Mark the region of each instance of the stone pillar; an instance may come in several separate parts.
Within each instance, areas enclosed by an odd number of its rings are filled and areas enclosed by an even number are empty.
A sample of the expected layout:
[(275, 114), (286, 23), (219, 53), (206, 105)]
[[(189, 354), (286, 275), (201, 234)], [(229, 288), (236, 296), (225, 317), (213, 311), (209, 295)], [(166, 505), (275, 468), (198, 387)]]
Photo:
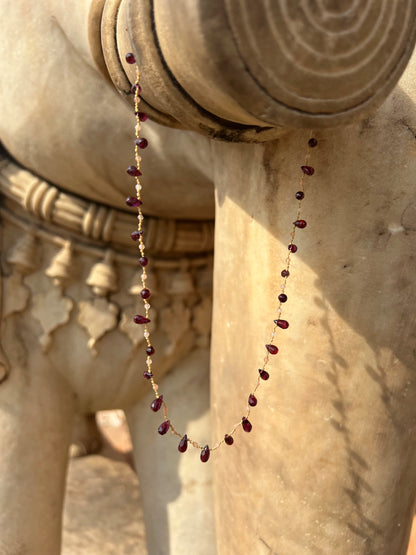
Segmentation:
[[(415, 137), (416, 121), (414, 84), (416, 67), (413, 62), (399, 86), (372, 118), (341, 129), (317, 131), (318, 146), (313, 150), (311, 163), (316, 173), (307, 179), (302, 211), (307, 227), (296, 232), (297, 253), (293, 254), (282, 317), (290, 321), (288, 330), (279, 329), (274, 340), (280, 352), (271, 358), (269, 377), (256, 392), (258, 403), (249, 416), (254, 429), (248, 434), (239, 428), (232, 447), (224, 445), (213, 462), (218, 549), (220, 554), (243, 552), (248, 555), (266, 553), (406, 554), (415, 498), (416, 470), (415, 460), (416, 394), (414, 348), (416, 331), (412, 307), (416, 301), (414, 241), (415, 219)], [(297, 205), (295, 193), (298, 189), (309, 132), (297, 131), (267, 145), (215, 144), (217, 198), (214, 285), (213, 336), (211, 358), (211, 400), (214, 442), (222, 438), (246, 412), (247, 398), (255, 386), (277, 314), (278, 297)]]

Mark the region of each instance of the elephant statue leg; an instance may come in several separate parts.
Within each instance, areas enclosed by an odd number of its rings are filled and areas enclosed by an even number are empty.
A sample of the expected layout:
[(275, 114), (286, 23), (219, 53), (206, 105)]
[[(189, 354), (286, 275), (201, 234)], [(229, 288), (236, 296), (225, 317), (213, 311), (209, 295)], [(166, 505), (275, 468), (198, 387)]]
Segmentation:
[[(162, 554), (179, 555), (187, 552), (202, 555), (216, 555), (214, 524), (211, 470), (211, 464), (202, 465), (199, 459), (199, 451), (191, 448), (184, 454), (179, 453), (177, 448), (180, 438), (170, 434), (161, 438), (156, 429), (163, 420), (162, 409), (157, 415), (150, 411), (149, 406), (154, 396), (149, 395), (126, 413), (134, 447), (134, 458), (141, 489), (149, 554)], [(169, 408), (169, 414), (178, 430), (189, 436), (197, 435), (202, 442), (206, 437), (206, 444), (210, 441), (209, 392), (209, 352), (207, 348), (194, 350), (172, 369), (160, 384)]]
[(71, 458), (79, 457), (91, 454), (96, 453), (101, 449), (103, 443), (101, 435), (97, 425), (95, 414), (76, 414), (74, 418), (70, 454)]
[[(214, 286), (212, 366), (213, 432), (219, 438), (243, 412), (245, 397), (255, 385), (275, 318), (288, 318), (289, 330), (277, 329), (274, 342), (280, 350), (267, 367), (271, 377), (257, 391), (258, 405), (251, 412), (252, 434), (240, 432), (228, 452), (221, 451), (214, 462), (214, 486), (218, 543), (223, 553), (237, 553), (239, 544), (247, 545), (246, 554), (277, 553), (284, 555), (314, 553), (402, 555), (406, 553), (415, 502), (416, 468), (415, 436), (416, 432), (415, 329), (414, 308), (416, 299), (415, 276), (415, 110), (413, 102), (399, 87), (372, 118), (345, 128), (315, 132), (318, 144), (309, 155), (315, 174), (306, 179), (302, 215), (308, 228), (296, 231), (297, 252), (291, 256), (290, 276), (285, 286), (279, 272), (284, 268), (298, 204), (295, 195), (299, 187), (310, 132), (291, 132), (281, 141), (263, 146), (215, 145), (218, 180)], [(226, 518), (231, 514), (236, 516), (233, 527)], [(235, 275), (239, 276), (239, 291), (234, 287)], [(286, 297), (279, 307), (282, 286)], [(231, 401), (227, 392), (235, 391)]]
[(30, 364), (22, 365), (22, 348), (15, 339), (12, 344), (13, 352), (8, 353), (11, 364), (10, 376), (0, 385), (0, 497), (3, 509), (0, 513), (0, 553), (11, 555), (22, 553), (56, 555), (60, 553), (61, 529), (61, 514), (64, 495), (65, 481), (74, 410), (74, 398), (64, 380), (46, 360), (34, 353), (30, 357)]

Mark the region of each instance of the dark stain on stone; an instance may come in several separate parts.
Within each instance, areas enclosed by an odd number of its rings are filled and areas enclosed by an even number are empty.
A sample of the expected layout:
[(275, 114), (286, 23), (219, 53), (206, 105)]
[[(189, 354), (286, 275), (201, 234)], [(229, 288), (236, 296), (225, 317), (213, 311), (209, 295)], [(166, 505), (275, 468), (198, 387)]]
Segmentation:
[(274, 551), (271, 547), (263, 538), (259, 537), (259, 540), (269, 549), (270, 549), (269, 555), (278, 555), (278, 553)]
[(401, 219), (401, 224), (406, 231), (416, 231), (416, 202), (408, 205), (402, 214)]

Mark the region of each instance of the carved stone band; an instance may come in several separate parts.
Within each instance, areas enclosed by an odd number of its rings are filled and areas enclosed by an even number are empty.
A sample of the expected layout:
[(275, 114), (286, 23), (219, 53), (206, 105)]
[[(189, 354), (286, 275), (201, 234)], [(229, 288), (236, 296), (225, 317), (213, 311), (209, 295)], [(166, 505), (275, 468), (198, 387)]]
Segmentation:
[[(22, 208), (39, 219), (91, 240), (113, 244), (116, 251), (131, 246), (130, 234), (137, 228), (136, 214), (132, 214), (90, 201), (61, 191), (51, 184), (39, 178), (10, 160), (3, 152), (0, 156), (0, 192), (7, 198), (17, 203)], [(171, 255), (207, 253), (213, 251), (214, 235), (214, 221), (197, 221), (166, 219), (146, 217), (146, 244), (152, 254), (167, 254)]]
[(368, 0), (361, 2), (354, 0), (323, 1), (285, 0), (239, 0), (178, 0), (171, 2), (160, 0), (106, 0), (102, 16), (101, 37), (108, 73), (117, 89), (127, 95), (135, 78), (135, 69), (125, 61), (125, 54), (133, 51), (140, 68), (143, 106), (153, 119), (163, 124), (190, 129), (229, 141), (263, 142), (280, 136), (285, 128), (321, 128), (349, 124), (353, 118), (363, 117), (380, 105), (396, 84), (410, 57), (416, 41), (416, 4), (414, 0)]

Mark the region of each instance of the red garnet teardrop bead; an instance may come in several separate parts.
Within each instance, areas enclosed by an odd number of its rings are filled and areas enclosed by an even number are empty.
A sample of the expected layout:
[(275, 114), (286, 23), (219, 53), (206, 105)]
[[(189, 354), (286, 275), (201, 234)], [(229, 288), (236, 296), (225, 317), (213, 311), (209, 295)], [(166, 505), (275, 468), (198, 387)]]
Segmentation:
[(136, 138), (134, 141), (134, 142), (140, 149), (144, 149), (148, 146), (148, 142), (147, 139), (143, 138)]
[(150, 323), (150, 319), (145, 317), (146, 316), (139, 315), (135, 315), (133, 319), (133, 321), (137, 324), (146, 324)]
[(153, 400), (150, 406), (151, 410), (155, 412), (159, 411), (162, 406), (163, 402), (163, 395), (160, 395), (159, 397)]
[(247, 432), (251, 432), (252, 428), (252, 425), (249, 420), (245, 417), (243, 417), (242, 420), (242, 426), (244, 431)]
[(268, 380), (269, 378), (269, 373), (263, 369), (259, 369), (260, 378), (264, 380)]
[(296, 253), (297, 251), (297, 247), (296, 245), (292, 243), (293, 244), (288, 245), (288, 250), (293, 253)]
[(224, 440), (227, 445), (231, 445), (235, 442), (234, 441), (233, 437), (227, 434), (225, 434), (224, 439)]
[(146, 372), (143, 372), (143, 377), (148, 380), (149, 380), (153, 377), (153, 373), (148, 371), (144, 371)]
[(139, 260), (139, 264), (143, 267), (147, 266), (148, 264), (148, 258), (146, 257), (140, 257)]
[(310, 166), (301, 166), (301, 169), (305, 175), (312, 176), (314, 173), (314, 168)]
[(188, 444), (187, 435), (185, 434), (181, 439), (178, 446), (178, 451), (182, 453), (183, 453), (187, 450)]
[(137, 177), (142, 175), (142, 173), (136, 166), (132, 165), (130, 165), (126, 170), (126, 171), (130, 176)]
[(286, 329), (290, 326), (289, 325), (288, 321), (280, 319), (273, 320), (276, 325), (282, 329)]
[(288, 270), (284, 269), (285, 270), (282, 270), (281, 275), (283, 278), (284, 276), (284, 278), (289, 276), (290, 274), (290, 272)]
[(256, 406), (257, 404), (257, 398), (252, 394), (250, 394), (248, 400), (248, 404), (252, 407)]
[(130, 196), (126, 198), (126, 205), (130, 207), (139, 207), (141, 204), (142, 206), (142, 201), (136, 197), (135, 197)]
[(201, 453), (200, 458), (202, 462), (206, 462), (209, 460), (210, 454), (210, 450), (208, 445), (207, 445), (202, 449)]
[(143, 231), (139, 230), (135, 231), (134, 230), (131, 234), (131, 239), (135, 241), (138, 241), (143, 234)]
[(138, 113), (139, 119), (142, 123), (143, 122), (147, 120), (148, 118), (147, 114), (143, 112), (140, 112)]
[(125, 57), (127, 63), (132, 64), (136, 63), (135, 62), (135, 58), (133, 53), (127, 53)]
[(272, 344), (267, 344), (265, 345), (267, 350), (270, 354), (275, 355), (278, 353), (278, 347)]
[(137, 89), (139, 95), (140, 93), (141, 95), (142, 89), (140, 85), (136, 83), (131, 88), (131, 93), (134, 94), (135, 94)]
[(296, 221), (292, 223), (298, 228), (301, 229), (305, 228), (307, 226), (307, 222), (304, 220), (296, 220)]
[(148, 299), (151, 295), (150, 290), (146, 288), (145, 288), (140, 291), (141, 298), (142, 297), (144, 299)]
[(156, 352), (155, 351), (154, 347), (150, 345), (150, 346), (147, 347), (145, 351), (149, 357), (150, 356), (152, 355)]
[(158, 432), (161, 436), (162, 435), (166, 434), (170, 427), (170, 422), (169, 420), (165, 420), (158, 428)]

